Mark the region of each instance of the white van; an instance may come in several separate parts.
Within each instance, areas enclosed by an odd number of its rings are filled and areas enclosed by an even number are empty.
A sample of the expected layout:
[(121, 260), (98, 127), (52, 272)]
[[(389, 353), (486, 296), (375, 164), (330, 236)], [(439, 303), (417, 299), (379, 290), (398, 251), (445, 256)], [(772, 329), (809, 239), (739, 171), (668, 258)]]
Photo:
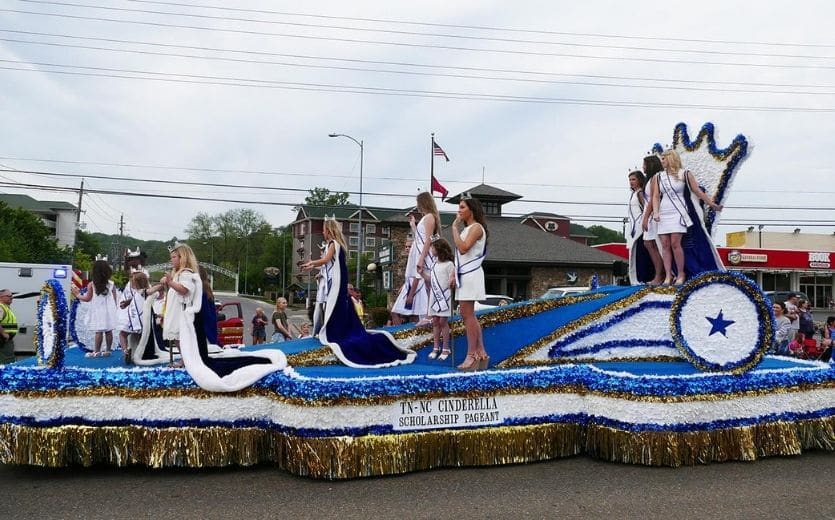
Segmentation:
[(590, 290), (590, 287), (584, 287), (568, 286), (566, 287), (552, 287), (545, 291), (545, 293), (539, 298), (546, 299), (553, 299), (568, 296), (574, 296), (585, 293)]
[(51, 278), (57, 278), (64, 290), (64, 294), (69, 305), (69, 291), (72, 275), (71, 265), (50, 264), (9, 263), (0, 262), (0, 289), (10, 289), (15, 297), (11, 307), (18, 321), (19, 331), (14, 340), (16, 354), (31, 354), (35, 352), (34, 341), (36, 330), (38, 297), (45, 282)]

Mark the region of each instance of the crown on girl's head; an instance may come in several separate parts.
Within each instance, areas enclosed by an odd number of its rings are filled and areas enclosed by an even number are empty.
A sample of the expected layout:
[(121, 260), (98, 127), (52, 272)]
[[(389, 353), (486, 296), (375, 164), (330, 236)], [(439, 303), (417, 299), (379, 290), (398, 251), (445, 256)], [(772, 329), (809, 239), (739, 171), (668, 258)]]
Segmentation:
[(473, 198), (470, 193), (471, 192), (463, 192), (461, 196), (461, 200), (469, 200), (473, 199)]
[(108, 261), (108, 259), (107, 255), (97, 254), (95, 258), (95, 261)]
[(431, 243), (435, 243), (435, 242), (440, 240), (443, 238), (438, 234), (433, 234), (430, 238)]
[(181, 242), (175, 240), (173, 244), (167, 247), (167, 248), (169, 252), (173, 252), (176, 249), (186, 244), (180, 243)]
[(126, 254), (127, 257), (132, 258), (136, 258), (141, 256), (141, 251), (139, 246), (138, 245), (135, 251), (133, 251), (128, 248)]
[(325, 221), (332, 221), (336, 222), (336, 220), (335, 213), (330, 216), (325, 215), (324, 220)]

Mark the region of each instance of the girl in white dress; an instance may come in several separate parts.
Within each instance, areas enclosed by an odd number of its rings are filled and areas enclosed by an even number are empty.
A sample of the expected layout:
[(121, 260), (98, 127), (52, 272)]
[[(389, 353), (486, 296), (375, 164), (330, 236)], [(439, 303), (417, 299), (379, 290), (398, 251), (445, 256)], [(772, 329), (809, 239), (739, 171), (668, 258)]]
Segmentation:
[(688, 170), (683, 170), (680, 157), (674, 149), (663, 151), (661, 161), (664, 170), (653, 178), (653, 218), (658, 224), (658, 233), (662, 247), (662, 256), (666, 276), (663, 284), (668, 285), (672, 284), (673, 268), (673, 260), (675, 264), (675, 285), (683, 284), (686, 280), (684, 252), (681, 245), (682, 236), (687, 232), (687, 228), (694, 224), (688, 213), (685, 198), (685, 183), (689, 191), (715, 210), (720, 212), (723, 206), (716, 203), (700, 189), (694, 176)]
[[(423, 216), (414, 228), (414, 245), (417, 255), (416, 267), (418, 275), (422, 277), (424, 272), (430, 272), (435, 262), (435, 257), (431, 249), (431, 236), (440, 235), (440, 219), (438, 210), (431, 192), (426, 191), (418, 194), (416, 198), (417, 208)], [(429, 323), (426, 318), (429, 314), (428, 310), (422, 313), (423, 318), (418, 322), (417, 327)], [(427, 300), (430, 292), (429, 284), (424, 284)]]
[(436, 260), (429, 271), (423, 270), (423, 276), (430, 289), (428, 314), (432, 319), (434, 344), (432, 352), (427, 356), (431, 360), (436, 358), (442, 361), (447, 359), (451, 352), (450, 347), (450, 333), (449, 320), (452, 309), (452, 289), (455, 283), (455, 273), (454, 258), (450, 244), (438, 235), (434, 235), (431, 240), (432, 253)]
[[(92, 275), (92, 281), (88, 284), (86, 293), (81, 296), (79, 290), (74, 285), (70, 291), (82, 302), (91, 302), (87, 315), (87, 323), (88, 329), (95, 332), (94, 350), (84, 355), (88, 357), (110, 356), (113, 339), (113, 330), (117, 327), (118, 315), (116, 304), (117, 298), (116, 288), (110, 278), (112, 274), (112, 269), (106, 260), (98, 260), (93, 264)], [(101, 350), (103, 336), (106, 341), (105, 351)]]
[(147, 275), (141, 271), (137, 271), (131, 273), (129, 282), (122, 291), (121, 300), (119, 303), (120, 310), (119, 321), (119, 341), (124, 354), (124, 358), (126, 362), (130, 362), (131, 358), (128, 335), (141, 335), (143, 323), (143, 312), (145, 300), (145, 292), (149, 287)]
[[(180, 338), (180, 321), (185, 309), (194, 305), (194, 300), (196, 284), (201, 282), (198, 273), (198, 263), (190, 246), (176, 242), (170, 251), (170, 258), (172, 266), (172, 271), (161, 278), (160, 283), (162, 288), (167, 288), (163, 320), (163, 339), (170, 341), (169, 353), (179, 349), (178, 344)], [(171, 364), (178, 368), (182, 367), (182, 362), (175, 365)], [(173, 353), (170, 357), (173, 361)]]
[(455, 245), (455, 262), (458, 291), (455, 298), (459, 301), (461, 317), (466, 329), (468, 351), (463, 363), (458, 366), (459, 370), (470, 371), (486, 368), (489, 364), (489, 358), (484, 347), (482, 331), (474, 310), (475, 301), (485, 298), (485, 288), (484, 273), (481, 265), (486, 255), (487, 231), (482, 207), (479, 201), (464, 195), (460, 202), (457, 216), (452, 226), (452, 235)]
[(642, 224), (643, 236), (643, 243), (650, 257), (654, 272), (654, 276), (648, 285), (658, 286), (663, 282), (664, 276), (664, 270), (662, 257), (659, 248), (659, 242), (657, 231), (657, 223), (651, 218), (652, 210), (652, 203), (655, 185), (652, 181), (655, 177), (662, 169), (660, 158), (656, 155), (648, 155), (643, 160), (643, 171), (645, 179), (643, 186), (643, 197), (644, 201), (643, 208)]

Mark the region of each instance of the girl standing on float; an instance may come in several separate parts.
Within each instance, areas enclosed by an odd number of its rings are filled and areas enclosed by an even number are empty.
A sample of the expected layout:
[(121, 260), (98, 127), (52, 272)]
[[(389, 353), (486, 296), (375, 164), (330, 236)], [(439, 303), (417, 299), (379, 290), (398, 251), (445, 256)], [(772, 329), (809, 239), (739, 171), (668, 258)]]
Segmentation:
[(459, 301), (460, 313), (465, 326), (467, 338), (467, 354), (462, 364), (457, 367), (461, 370), (470, 371), (486, 368), (489, 364), (489, 358), (484, 347), (482, 331), (474, 310), (475, 301), (485, 299), (485, 286), (484, 273), (481, 265), (486, 255), (487, 231), (482, 207), (479, 201), (465, 194), (461, 199), (457, 216), (452, 226), (452, 235), (455, 245), (455, 264), (458, 290), (455, 298)]
[(664, 279), (664, 266), (658, 243), (657, 223), (651, 217), (654, 192), (657, 187), (653, 180), (658, 173), (663, 169), (660, 158), (655, 154), (644, 157), (642, 166), (644, 178), (643, 198), (644, 202), (642, 219), (643, 245), (649, 255), (654, 273), (653, 279), (647, 283), (654, 286), (660, 285)]
[[(195, 278), (199, 280), (199, 276), (194, 276), (198, 271), (198, 262), (191, 248), (187, 244), (175, 243), (170, 250), (170, 258), (172, 266), (172, 271), (161, 278), (160, 283), (163, 288), (167, 287), (167, 290), (163, 320), (163, 339), (172, 342), (175, 346), (180, 338), (180, 319), (186, 307), (190, 306), (195, 293), (196, 283)], [(174, 367), (182, 367), (181, 362)]]
[[(85, 357), (110, 357), (113, 340), (113, 331), (118, 325), (117, 295), (115, 287), (110, 278), (112, 274), (112, 269), (106, 260), (96, 260), (93, 266), (92, 273), (92, 280), (88, 285), (84, 295), (80, 295), (79, 289), (73, 285), (71, 291), (81, 302), (91, 302), (87, 315), (87, 323), (88, 329), (95, 332), (95, 342), (94, 351), (85, 353)], [(103, 335), (106, 342), (105, 350), (101, 351)]]
[(123, 290), (120, 303), (119, 336), (120, 345), (123, 351), (125, 363), (130, 363), (132, 359), (128, 335), (141, 335), (143, 324), (143, 315), (145, 300), (145, 292), (149, 287), (148, 279), (145, 273), (141, 271), (130, 272), (130, 280)]
[[(417, 207), (423, 216), (414, 228), (414, 248), (417, 254), (416, 268), (419, 275), (423, 278), (423, 272), (430, 273), (435, 262), (435, 257), (431, 250), (431, 236), (440, 234), (440, 219), (438, 210), (431, 192), (420, 192), (416, 198)], [(428, 298), (430, 291), (427, 285), (425, 289), (427, 297), (427, 308), (417, 326), (428, 324)]]
[[(665, 273), (664, 285), (671, 285), (673, 281), (672, 274), (676, 273), (675, 284), (680, 285), (686, 281), (685, 256), (681, 243), (683, 235), (688, 232), (688, 228), (698, 226), (703, 229), (702, 215), (692, 200), (688, 201), (693, 195), (718, 212), (722, 210), (722, 205), (716, 203), (701, 190), (692, 173), (688, 170), (683, 170), (680, 157), (675, 150), (670, 149), (662, 152), (661, 161), (664, 170), (653, 178), (653, 218), (658, 224), (658, 233), (662, 246), (661, 250)], [(708, 234), (700, 247), (711, 251), (701, 251), (714, 257), (708, 260), (712, 268), (723, 268)], [(693, 269), (689, 274), (694, 276), (703, 270)], [(690, 215), (692, 209), (699, 223)], [(695, 234), (701, 230), (693, 229)]]
[(455, 271), (453, 251), (448, 241), (435, 234), (431, 240), (432, 254), (435, 258), (435, 262), (430, 271), (423, 270), (423, 276), (430, 289), (428, 312), (432, 319), (434, 344), (432, 352), (428, 356), (429, 360), (436, 359), (442, 361), (447, 359), (451, 352), (450, 347), (450, 328), (448, 322), (452, 312), (452, 289), (455, 283)]
[(324, 255), (320, 259), (306, 261), (301, 267), (305, 271), (318, 267), (324, 278), (323, 289), (326, 300), (321, 327), (316, 335), (322, 344), (329, 347), (336, 357), (345, 365), (356, 368), (380, 368), (411, 363), (415, 357), (415, 353), (407, 348), (400, 346), (390, 334), (384, 331), (366, 331), (354, 309), (347, 290), (347, 266), (345, 256), (346, 245), (340, 223), (334, 219), (325, 217), (323, 235), (327, 243)]

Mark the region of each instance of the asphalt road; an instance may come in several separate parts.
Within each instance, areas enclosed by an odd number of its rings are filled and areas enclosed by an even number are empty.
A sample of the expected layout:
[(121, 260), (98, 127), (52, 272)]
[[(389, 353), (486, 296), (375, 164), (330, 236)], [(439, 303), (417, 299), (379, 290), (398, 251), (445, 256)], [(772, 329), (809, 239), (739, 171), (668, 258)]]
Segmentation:
[[(244, 343), (248, 345), (252, 344), (252, 322), (257, 307), (262, 307), (266, 316), (268, 321), (274, 309), (274, 303), (267, 303), (262, 301), (234, 295), (230, 293), (224, 293), (218, 292), (215, 299), (223, 302), (238, 301), (241, 303), (244, 325)], [(288, 318), (292, 324), (300, 324), (302, 320), (307, 320), (305, 310), (294, 310), (288, 309)], [(268, 342), (273, 332), (273, 326), (268, 324), (266, 333)]]
[(270, 467), (213, 470), (168, 470), (95, 468), (52, 469), (0, 466), (0, 488), (5, 496), (0, 502), (0, 518), (123, 518), (186, 519), (241, 518), (346, 519), (429, 518), (579, 518), (750, 519), (835, 519), (834, 478), (835, 452), (812, 452), (796, 457), (766, 459), (750, 463), (730, 463), (678, 468), (653, 468), (609, 463), (578, 457), (527, 465), (436, 470), (391, 477), (342, 481), (318, 481), (296, 477)]

